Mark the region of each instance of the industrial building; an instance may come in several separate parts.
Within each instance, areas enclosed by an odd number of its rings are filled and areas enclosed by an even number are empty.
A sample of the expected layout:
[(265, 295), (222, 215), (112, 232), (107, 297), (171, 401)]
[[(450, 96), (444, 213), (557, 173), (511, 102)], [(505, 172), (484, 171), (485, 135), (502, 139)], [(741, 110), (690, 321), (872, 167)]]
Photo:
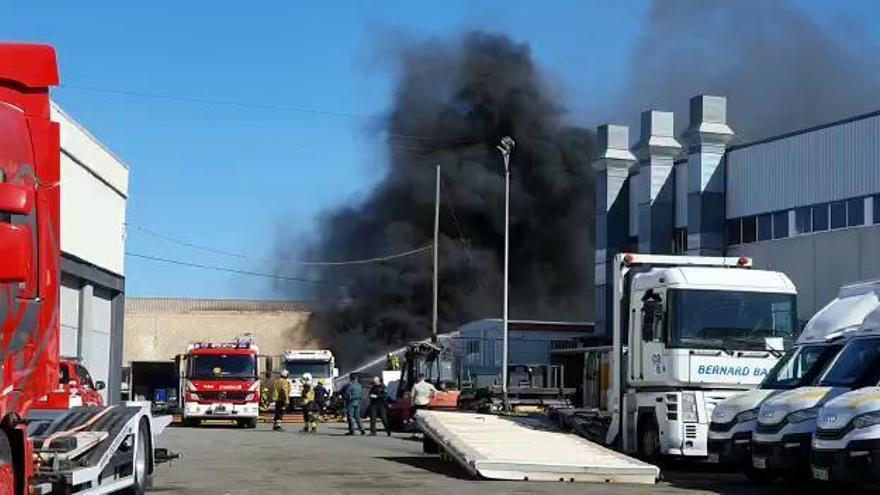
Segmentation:
[[(509, 320), (508, 325), (508, 363), (512, 366), (544, 367), (551, 365), (551, 351), (582, 346), (595, 337), (595, 328), (592, 322), (562, 322), (515, 320)], [(462, 325), (454, 337), (455, 361), (456, 372), (460, 380), (472, 384), (477, 388), (483, 388), (498, 382), (501, 374), (503, 354), (503, 321), (499, 319), (481, 319)]]
[(308, 327), (312, 311), (306, 304), (289, 301), (263, 301), (207, 299), (161, 298), (128, 298), (125, 309), (125, 340), (123, 361), (126, 366), (132, 362), (151, 361), (167, 361), (185, 352), (188, 344), (194, 342), (229, 342), (240, 336), (248, 334), (260, 349), (261, 354), (276, 356), (281, 354), (287, 349), (305, 349), (320, 348), (320, 344), (312, 337)]
[(103, 381), (108, 386), (102, 392), (106, 400), (117, 401), (120, 388), (121, 375), (117, 370), (121, 369), (125, 282), (124, 274), (126, 203), (128, 198), (129, 169), (126, 164), (54, 103), (51, 108), (51, 119), (59, 123), (61, 146), (60, 169), (61, 175), (61, 254), (62, 284), (60, 291), (61, 309), (60, 352), (62, 356), (79, 359), (89, 370), (94, 381)]
[(781, 271), (789, 275), (798, 287), (798, 317), (804, 321), (835, 296), (840, 285), (880, 276), (880, 173), (880, 111), (743, 144), (730, 145), (736, 133), (727, 123), (727, 101), (725, 97), (700, 95), (690, 100), (689, 126), (681, 136), (675, 136), (672, 112), (643, 111), (638, 142), (631, 148), (628, 127), (608, 124), (599, 128), (599, 155), (593, 166), (597, 174), (596, 314), (598, 327), (603, 330), (609, 310), (605, 281), (610, 281), (611, 261), (615, 253), (634, 251), (646, 253), (753, 257), (755, 267)]

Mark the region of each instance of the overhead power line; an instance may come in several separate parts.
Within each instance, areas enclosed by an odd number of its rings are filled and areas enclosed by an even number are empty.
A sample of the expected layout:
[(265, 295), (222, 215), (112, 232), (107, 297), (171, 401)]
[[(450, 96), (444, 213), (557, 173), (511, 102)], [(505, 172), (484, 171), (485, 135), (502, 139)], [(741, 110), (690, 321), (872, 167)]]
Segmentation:
[[(138, 231), (182, 246), (213, 253), (265, 263), (276, 263), (279, 261), (253, 257), (248, 255), (192, 242), (187, 240), (167, 235), (152, 229), (134, 223), (126, 222), (127, 226), (132, 227)], [(410, 250), (370, 258), (347, 260), (315, 261), (282, 261), (282, 265), (317, 266), (338, 266), (361, 265), (383, 262), (420, 253), (431, 249), (433, 244), (429, 244)]]
[(202, 269), (253, 276), (295, 282), (342, 287), (350, 287), (350, 284), (309, 279), (298, 277), (243, 270), (227, 267), (196, 263), (155, 256), (135, 252), (125, 251), (127, 256), (163, 263)]
[[(293, 106), (274, 105), (243, 101), (194, 97), (193, 96), (155, 93), (112, 88), (81, 85), (61, 84), (58, 88), (137, 98), (170, 101), (211, 106), (220, 106), (289, 113), (295, 113), (353, 119), (364, 120), (376, 118), (376, 115)], [(385, 132), (387, 136), (397, 139), (406, 139), (419, 141), (438, 142), (439, 140), (434, 137), (400, 133)], [(420, 148), (416, 148), (411, 151), (425, 151)]]

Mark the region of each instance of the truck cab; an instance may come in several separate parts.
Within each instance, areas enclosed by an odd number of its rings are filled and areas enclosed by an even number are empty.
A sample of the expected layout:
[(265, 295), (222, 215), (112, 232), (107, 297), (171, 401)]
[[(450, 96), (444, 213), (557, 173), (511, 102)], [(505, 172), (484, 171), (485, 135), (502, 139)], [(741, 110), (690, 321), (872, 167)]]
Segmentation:
[(198, 426), (202, 420), (216, 419), (233, 420), (241, 427), (256, 428), (259, 413), (260, 385), (258, 370), (258, 348), (249, 341), (236, 341), (225, 343), (194, 343), (189, 346), (186, 354), (178, 359), (181, 376), (182, 418), (186, 426)]
[(837, 297), (825, 306), (810, 319), (801, 333), (795, 346), (785, 354), (762, 382), (758, 389), (740, 394), (719, 404), (714, 410), (709, 430), (709, 463), (742, 469), (745, 474), (756, 481), (764, 481), (771, 477), (752, 468), (751, 455), (751, 438), (756, 425), (759, 407), (764, 401), (785, 391), (813, 384), (830, 364), (843, 347), (846, 340), (870, 312), (879, 307), (878, 294), (868, 286), (861, 284), (842, 286)]
[(752, 465), (754, 469), (776, 474), (796, 474), (808, 472), (813, 438), (820, 409), (835, 398), (852, 390), (877, 385), (880, 380), (880, 332), (873, 326), (880, 317), (880, 309), (875, 309), (858, 329), (852, 331), (844, 347), (814, 385), (783, 392), (765, 401), (759, 409), (756, 426), (752, 439)]
[(752, 270), (750, 259), (630, 254), (619, 254), (615, 259), (612, 327), (613, 346), (596, 349), (610, 353), (607, 358), (588, 360), (599, 365), (599, 370), (587, 371), (591, 375), (601, 375), (603, 366), (611, 369), (607, 399), (610, 417), (605, 442), (647, 459), (663, 456), (706, 457), (709, 420), (717, 404), (760, 383), (796, 336), (796, 288), (787, 276), (779, 272)]
[(304, 383), (303, 376), (307, 374), (311, 376), (314, 386), (319, 379), (325, 386), (331, 397), (333, 393), (333, 379), (339, 377), (339, 370), (335, 366), (335, 359), (333, 353), (329, 350), (286, 350), (282, 356), (282, 366), (287, 370), (292, 383), (291, 395), (289, 405), (292, 409), (300, 407), (302, 400), (302, 392)]
[(80, 406), (104, 407), (104, 401), (100, 391), (106, 387), (103, 381), (94, 382), (86, 368), (76, 360), (61, 358), (59, 366), (59, 382), (57, 387), (50, 393), (36, 401), (35, 408), (40, 409), (68, 409)]

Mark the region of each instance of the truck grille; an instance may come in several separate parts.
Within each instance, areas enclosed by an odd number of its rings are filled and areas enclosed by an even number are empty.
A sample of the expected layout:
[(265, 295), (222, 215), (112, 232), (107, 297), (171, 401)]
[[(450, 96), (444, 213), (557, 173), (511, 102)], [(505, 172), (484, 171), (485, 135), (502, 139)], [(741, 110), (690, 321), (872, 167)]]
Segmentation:
[(686, 425), (685, 428), (685, 438), (690, 439), (695, 439), (697, 436), (697, 426), (695, 425)]
[(249, 392), (246, 391), (203, 391), (198, 393), (201, 400), (212, 401), (244, 401)]
[(709, 431), (722, 433), (730, 431), (736, 423), (735, 420), (727, 423), (718, 423), (714, 422), (710, 423), (709, 427)]
[(845, 427), (840, 429), (817, 429), (816, 434), (816, 438), (822, 440), (838, 440), (844, 437), (851, 429), (849, 425)]
[(775, 434), (782, 430), (786, 424), (785, 420), (779, 423), (770, 425), (766, 424), (760, 423), (759, 422), (756, 428), (756, 433), (765, 434)]

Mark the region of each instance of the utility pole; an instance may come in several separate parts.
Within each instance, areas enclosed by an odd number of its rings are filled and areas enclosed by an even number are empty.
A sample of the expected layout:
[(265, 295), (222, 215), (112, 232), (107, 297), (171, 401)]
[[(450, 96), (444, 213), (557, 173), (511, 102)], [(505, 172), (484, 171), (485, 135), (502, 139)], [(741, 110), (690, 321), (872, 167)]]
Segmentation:
[(515, 144), (514, 140), (508, 136), (505, 136), (497, 147), (502, 154), (505, 170), (505, 183), (504, 258), (503, 291), (503, 335), (502, 358), (502, 393), (504, 410), (509, 412), (508, 389), (508, 329), (509, 271), (509, 218), (510, 174), (509, 163), (510, 155)]
[(439, 276), (438, 272), (439, 264), (438, 262), (439, 232), (440, 200), (440, 184), (441, 172), (439, 158), (436, 164), (435, 202), (434, 223), (433, 258), (433, 288), (432, 343), (438, 342), (438, 280)]

